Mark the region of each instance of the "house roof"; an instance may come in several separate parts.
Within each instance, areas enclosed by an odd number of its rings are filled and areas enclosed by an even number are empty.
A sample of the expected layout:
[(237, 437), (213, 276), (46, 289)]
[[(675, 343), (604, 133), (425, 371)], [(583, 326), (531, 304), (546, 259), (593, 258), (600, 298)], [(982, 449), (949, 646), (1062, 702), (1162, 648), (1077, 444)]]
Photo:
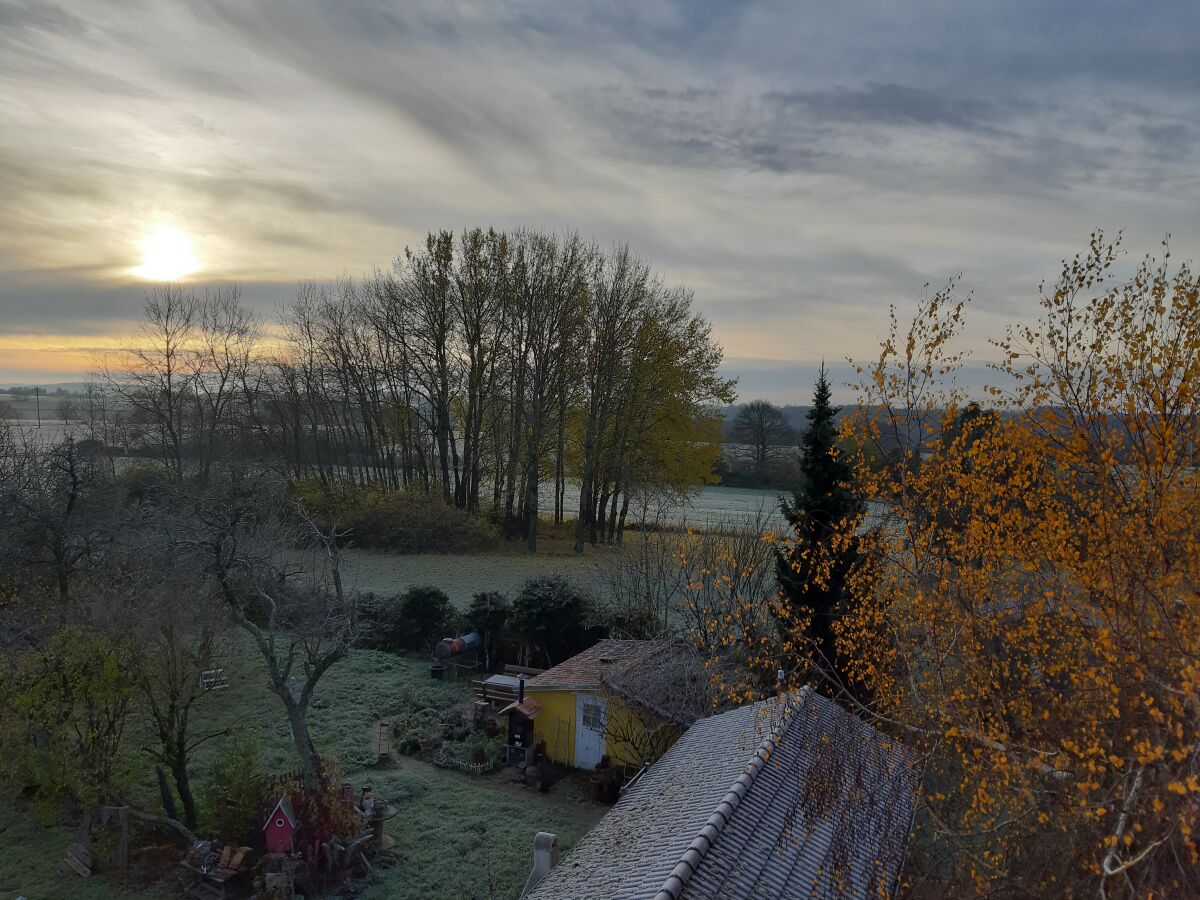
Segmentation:
[(502, 715), (510, 713), (514, 711), (518, 712), (530, 719), (534, 718), (541, 713), (541, 707), (534, 698), (527, 697), (519, 702), (515, 701), (500, 710), (496, 715)]
[(618, 897), (628, 900), (692, 900), (800, 897), (807, 898), (878, 897), (892, 892), (903, 860), (920, 773), (915, 755), (827, 699), (807, 691), (743, 707), (698, 721), (665, 755), (628, 788), (620, 801), (528, 895), (528, 900), (595, 900)]
[(289, 799), (285, 796), (280, 799), (272, 810), (263, 827), (264, 830), (271, 825), (275, 817), (275, 812), (280, 809), (284, 814), (289, 824), (295, 829), (296, 824), (296, 820), (294, 812)]
[(526, 682), (526, 691), (551, 690), (596, 689), (601, 686), (602, 675), (643, 659), (647, 655), (661, 649), (663, 643), (655, 641), (606, 639)]

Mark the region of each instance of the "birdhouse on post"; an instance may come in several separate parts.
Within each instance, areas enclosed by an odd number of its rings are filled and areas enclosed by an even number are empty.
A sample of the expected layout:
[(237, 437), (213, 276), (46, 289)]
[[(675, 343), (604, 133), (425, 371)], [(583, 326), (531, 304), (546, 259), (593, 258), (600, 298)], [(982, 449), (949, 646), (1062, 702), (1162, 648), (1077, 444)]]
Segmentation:
[(294, 836), (296, 828), (296, 820), (294, 812), (287, 797), (282, 797), (275, 806), (263, 826), (265, 845), (268, 854), (291, 854), (294, 849)]

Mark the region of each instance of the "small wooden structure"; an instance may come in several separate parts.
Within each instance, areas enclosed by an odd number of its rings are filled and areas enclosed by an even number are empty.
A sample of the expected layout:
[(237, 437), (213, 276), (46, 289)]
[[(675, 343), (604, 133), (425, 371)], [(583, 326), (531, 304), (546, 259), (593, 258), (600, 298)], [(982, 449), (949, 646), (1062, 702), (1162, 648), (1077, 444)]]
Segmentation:
[(92, 873), (92, 858), (88, 845), (81, 841), (71, 845), (66, 856), (58, 863), (58, 871), (64, 874), (72, 872), (82, 877), (89, 877)]
[(527, 667), (506, 665), (502, 674), (492, 675), (485, 679), (472, 681), (473, 692), (477, 700), (488, 703), (498, 709), (518, 701), (520, 697), (520, 682), (522, 678), (531, 679), (545, 670)]
[(67, 854), (59, 863), (57, 868), (60, 873), (66, 874), (73, 873), (82, 877), (88, 877), (93, 873), (94, 862), (91, 850), (91, 832), (94, 821), (98, 816), (102, 824), (116, 823), (120, 829), (117, 864), (122, 871), (128, 866), (129, 838), (129, 807), (102, 806), (85, 811), (80, 831), (80, 840), (72, 844)]
[(229, 682), (223, 677), (224, 668), (213, 669), (201, 671), (199, 678), (199, 682), (201, 689), (205, 691), (225, 689), (229, 687)]
[(264, 840), (267, 852), (271, 854), (291, 854), (294, 849), (294, 837), (296, 829), (296, 818), (288, 797), (281, 797), (271, 812), (263, 826)]
[(194, 900), (225, 900), (238, 882), (249, 876), (252, 869), (250, 858), (251, 848), (226, 845), (218, 852), (212, 841), (204, 841), (197, 844), (180, 865), (194, 876), (185, 891), (185, 896)]
[(384, 765), (391, 761), (391, 749), (390, 745), (391, 735), (391, 723), (389, 719), (383, 717), (376, 726), (376, 744), (377, 764)]

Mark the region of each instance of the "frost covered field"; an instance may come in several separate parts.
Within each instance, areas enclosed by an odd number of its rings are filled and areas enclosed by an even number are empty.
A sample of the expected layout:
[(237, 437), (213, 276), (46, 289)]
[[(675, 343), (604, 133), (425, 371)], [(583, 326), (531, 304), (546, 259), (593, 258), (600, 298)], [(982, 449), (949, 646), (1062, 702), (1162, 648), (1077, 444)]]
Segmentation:
[[(397, 593), (415, 584), (436, 586), (445, 592), (457, 607), (465, 608), (474, 593), (491, 589), (513, 596), (528, 579), (548, 575), (562, 575), (578, 585), (601, 595), (604, 591), (607, 568), (612, 565), (617, 551), (610, 548), (589, 546), (583, 555), (576, 556), (566, 544), (532, 555), (525, 552), (515, 543), (497, 552), (462, 554), (432, 554), (404, 555), (351, 548), (343, 554), (343, 577), (347, 586), (385, 596)], [(736, 488), (705, 487), (688, 506), (668, 507), (654, 518), (671, 526), (692, 525), (697, 528), (753, 521), (761, 508), (771, 513), (777, 506), (776, 492)]]
[(602, 591), (605, 568), (613, 558), (613, 551), (601, 548), (590, 548), (584, 556), (529, 555), (518, 552), (467, 554), (437, 554), (403, 555), (351, 549), (343, 553), (343, 578), (347, 586), (385, 596), (392, 595), (412, 585), (433, 585), (444, 591), (457, 608), (465, 609), (474, 593), (491, 590), (513, 596), (525, 582), (538, 576), (560, 574), (582, 587), (598, 592)]

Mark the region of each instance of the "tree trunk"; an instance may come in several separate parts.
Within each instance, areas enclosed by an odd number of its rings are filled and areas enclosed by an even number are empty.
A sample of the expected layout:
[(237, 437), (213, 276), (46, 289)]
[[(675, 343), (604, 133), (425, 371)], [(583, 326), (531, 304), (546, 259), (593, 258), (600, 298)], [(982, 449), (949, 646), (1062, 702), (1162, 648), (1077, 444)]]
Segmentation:
[(538, 480), (539, 468), (537, 456), (531, 455), (526, 483), (525, 509), (527, 533), (527, 545), (529, 552), (534, 553), (537, 549), (538, 501)]
[[(166, 774), (161, 766), (156, 766), (155, 771), (164, 812), (168, 817), (173, 819), (177, 818), (174, 796), (167, 781)], [(185, 823), (191, 828), (195, 827), (194, 822)]]
[(316, 785), (320, 763), (320, 757), (307, 727), (307, 710), (297, 703), (286, 686), (278, 691), (285, 704), (292, 738), (300, 763), (302, 776), (305, 786), (312, 787)]
[[(187, 768), (186, 759), (182, 753), (177, 753), (171, 765), (172, 776), (183, 808), (183, 822), (189, 828), (194, 830), (197, 826), (198, 814), (195, 800), (190, 787), (190, 778)], [(173, 818), (177, 817), (172, 808), (167, 814)]]

